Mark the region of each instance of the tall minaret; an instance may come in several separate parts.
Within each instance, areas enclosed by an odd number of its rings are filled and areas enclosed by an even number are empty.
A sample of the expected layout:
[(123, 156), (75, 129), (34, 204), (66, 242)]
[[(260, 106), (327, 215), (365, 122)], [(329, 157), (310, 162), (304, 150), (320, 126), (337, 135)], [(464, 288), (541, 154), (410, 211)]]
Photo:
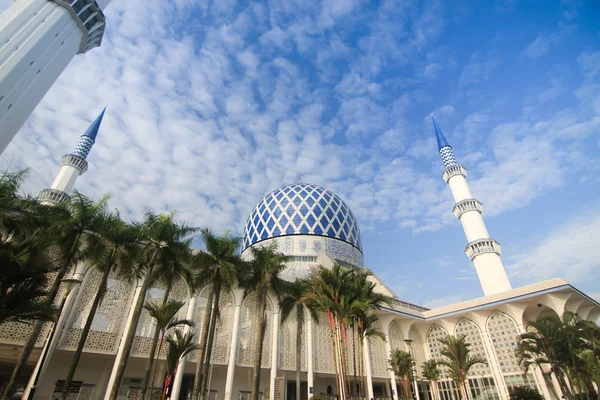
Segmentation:
[(78, 176), (87, 171), (88, 164), (86, 158), (95, 142), (106, 108), (105, 108), (88, 129), (81, 137), (75, 149), (72, 153), (63, 156), (61, 169), (54, 181), (50, 189), (42, 190), (38, 196), (38, 200), (43, 203), (50, 204), (55, 204), (63, 202), (67, 200)]
[(512, 289), (500, 257), (501, 252), (500, 245), (497, 241), (490, 237), (482, 218), (482, 204), (472, 196), (466, 180), (467, 172), (465, 168), (456, 161), (452, 148), (447, 141), (432, 115), (432, 119), (440, 155), (444, 164), (443, 178), (449, 185), (455, 201), (453, 212), (460, 221), (468, 241), (465, 252), (475, 266), (481, 285), (486, 296)]
[(0, 154), (1, 154), (50, 88), (75, 56), (101, 45), (105, 28), (105, 17), (102, 11), (112, 0), (16, 0), (13, 4), (0, 15)]

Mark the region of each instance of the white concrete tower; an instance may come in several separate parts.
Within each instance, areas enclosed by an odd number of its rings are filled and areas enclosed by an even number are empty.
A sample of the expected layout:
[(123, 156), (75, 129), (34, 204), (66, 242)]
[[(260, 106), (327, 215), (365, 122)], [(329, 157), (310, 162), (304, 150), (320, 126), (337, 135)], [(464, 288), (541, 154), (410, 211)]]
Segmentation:
[(482, 218), (482, 204), (472, 196), (466, 180), (467, 170), (456, 161), (452, 148), (447, 141), (432, 115), (433, 123), (439, 150), (444, 166), (442, 177), (449, 185), (455, 201), (453, 212), (460, 221), (464, 230), (468, 243), (465, 249), (465, 253), (474, 264), (485, 295), (490, 295), (512, 289), (500, 257), (501, 253), (500, 245), (497, 241), (490, 237)]
[(50, 204), (55, 204), (63, 202), (67, 200), (78, 176), (87, 171), (88, 165), (86, 158), (94, 143), (100, 127), (106, 109), (106, 107), (81, 137), (75, 149), (72, 153), (63, 156), (61, 169), (54, 181), (50, 189), (43, 189), (38, 196), (38, 200), (43, 203)]
[(0, 17), (0, 155), (47, 92), (74, 57), (101, 45), (105, 27), (105, 17), (102, 11), (112, 0), (16, 0)]

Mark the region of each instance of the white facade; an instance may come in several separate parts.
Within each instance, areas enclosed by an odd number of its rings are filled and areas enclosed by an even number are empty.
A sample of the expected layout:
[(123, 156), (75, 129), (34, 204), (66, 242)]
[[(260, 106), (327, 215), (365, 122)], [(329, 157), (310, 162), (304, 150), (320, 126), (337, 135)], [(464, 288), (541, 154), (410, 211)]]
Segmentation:
[[(81, 53), (100, 45), (105, 27), (105, 18), (97, 4), (92, 0), (16, 0), (0, 17), (0, 127), (0, 154), (4, 150), (35, 108), (76, 54)], [(102, 7), (107, 6), (110, 0), (100, 1)]]

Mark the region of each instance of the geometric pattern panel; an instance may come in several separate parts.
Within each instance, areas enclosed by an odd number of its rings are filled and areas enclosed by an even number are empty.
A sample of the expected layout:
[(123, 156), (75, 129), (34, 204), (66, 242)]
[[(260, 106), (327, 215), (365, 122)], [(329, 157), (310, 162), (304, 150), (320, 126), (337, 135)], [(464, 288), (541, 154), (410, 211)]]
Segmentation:
[[(129, 309), (134, 287), (133, 282), (118, 280), (117, 273), (111, 271), (107, 283), (107, 289), (96, 312), (83, 351), (108, 354), (116, 354), (122, 331)], [(90, 268), (87, 272), (77, 297), (77, 301), (71, 314), (70, 321), (62, 338), (60, 348), (66, 350), (75, 350), (80, 339), (82, 330), (87, 320), (92, 303), (95, 297), (102, 278), (102, 272), (95, 268)]]
[[(253, 294), (248, 296), (242, 305), (240, 320), (238, 349), (237, 356), (237, 365), (244, 366), (253, 366), (256, 349), (255, 345), (258, 328), (260, 313), (257, 296)], [(265, 312), (266, 324), (263, 339), (263, 344), (261, 356), (261, 368), (269, 368), (271, 365), (271, 346), (273, 333), (272, 328), (272, 322), (273, 316), (271, 302), (267, 300)]]
[[(278, 346), (279, 352), (278, 362), (279, 368), (287, 370), (296, 370), (297, 355), (297, 340), (298, 314), (295, 309), (288, 317), (286, 321), (281, 324), (279, 334), (279, 342)], [(300, 334), (301, 334), (300, 351), (300, 358), (301, 370), (305, 371), (307, 369), (306, 362), (306, 340), (305, 336), (306, 328), (306, 319), (302, 323)], [(309, 313), (305, 311), (305, 316)]]
[[(461, 319), (455, 328), (455, 335), (457, 336), (466, 335), (466, 342), (470, 344), (469, 348), (471, 355), (477, 355), (487, 360), (485, 349), (479, 327), (471, 321), (466, 319)], [(491, 373), (488, 363), (483, 364), (479, 363), (472, 366), (467, 376), (479, 376), (489, 374)]]
[(72, 154), (81, 158), (85, 160), (91, 149), (94, 143), (94, 142), (90, 137), (86, 136), (81, 136), (79, 141), (75, 149)]
[(492, 340), (495, 353), (503, 373), (519, 373), (521, 372), (515, 352), (517, 344), (518, 330), (514, 321), (507, 315), (501, 312), (495, 311), (488, 320), (487, 325), (487, 330)]
[(412, 326), (409, 332), (409, 339), (412, 340), (411, 345), (411, 352), (415, 362), (416, 366), (415, 368), (417, 376), (421, 376), (422, 372), (422, 365), (426, 359), (423, 341), (419, 332), (415, 326)]
[(440, 155), (442, 159), (445, 168), (446, 168), (452, 165), (457, 165), (457, 162), (454, 155), (451, 147), (449, 146), (445, 146), (439, 150)]
[(351, 244), (362, 251), (359, 226), (350, 208), (336, 195), (330, 191), (314, 185), (300, 183), (285, 186), (272, 192), (260, 201), (251, 213), (244, 230), (243, 241), (244, 249), (257, 242), (274, 237), (290, 235), (315, 235), (335, 238)]
[(315, 372), (332, 373), (334, 372), (334, 368), (332, 350), (332, 345), (328, 323), (327, 314), (323, 313), (319, 313), (319, 323), (314, 322), (313, 326), (314, 334), (314, 350), (313, 348), (314, 354)]
[[(137, 357), (148, 357), (150, 353), (153, 339), (156, 328), (156, 320), (150, 316), (147, 310), (143, 309), (136, 330), (136, 335), (130, 355)], [(173, 300), (187, 302), (189, 295), (187, 284), (181, 280), (177, 280), (172, 286), (169, 291), (168, 300)], [(150, 301), (157, 302), (162, 301), (166, 290), (165, 285), (161, 282), (147, 291), (144, 305)], [(187, 303), (185, 303), (177, 313), (177, 317), (184, 319), (187, 312)], [(166, 346), (163, 344), (159, 358), (166, 358)], [(156, 351), (160, 345), (158, 342)]]
[[(219, 303), (219, 307), (220, 315), (217, 316), (215, 334), (213, 339), (213, 343), (211, 357), (211, 362), (215, 364), (228, 365), (231, 340), (231, 330), (233, 323), (233, 313), (234, 309), (233, 302), (233, 298), (230, 292), (222, 289), (220, 294)], [(195, 327), (191, 330), (195, 335), (195, 340), (200, 343), (209, 290), (209, 286), (205, 286), (196, 299), (196, 308), (192, 319), (195, 323)], [(187, 360), (191, 362), (196, 362), (199, 356), (199, 351), (194, 351), (188, 356)]]
[(393, 321), (390, 325), (389, 330), (390, 342), (392, 350), (398, 349), (404, 351), (408, 351), (406, 343), (404, 341), (404, 336), (403, 331), (400, 325), (397, 321)]
[[(370, 345), (371, 355), (372, 372), (374, 377), (389, 377), (388, 364), (389, 355), (387, 354), (385, 342), (380, 337), (374, 336), (368, 339)], [(381, 326), (379, 322), (375, 322), (374, 326), (377, 330), (381, 331)]]
[[(429, 351), (429, 358), (438, 361), (445, 359), (440, 353), (440, 351), (444, 346), (438, 341), (448, 335), (448, 334), (445, 330), (438, 325), (433, 325), (430, 329), (427, 335), (427, 340)], [(443, 376), (447, 378), (448, 376), (447, 367), (440, 367)]]

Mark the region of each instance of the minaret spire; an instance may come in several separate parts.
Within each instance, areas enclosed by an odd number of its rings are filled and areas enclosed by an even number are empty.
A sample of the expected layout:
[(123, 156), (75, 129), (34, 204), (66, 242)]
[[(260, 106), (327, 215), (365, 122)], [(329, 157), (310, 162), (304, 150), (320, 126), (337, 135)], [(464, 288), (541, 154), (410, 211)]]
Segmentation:
[(490, 237), (482, 218), (482, 204), (472, 196), (466, 180), (467, 170), (456, 161), (452, 148), (431, 114), (434, 129), (438, 145), (438, 150), (444, 165), (443, 178), (449, 185), (456, 203), (453, 210), (454, 213), (461, 223), (468, 241), (464, 251), (474, 264), (485, 295), (491, 295), (512, 289), (500, 257), (501, 253), (500, 244)]
[(94, 143), (106, 110), (106, 107), (92, 123), (88, 129), (81, 137), (75, 149), (72, 153), (62, 156), (62, 166), (50, 189), (43, 190), (38, 197), (39, 201), (50, 204), (55, 204), (63, 202), (67, 200), (78, 176), (86, 172), (88, 167), (88, 164), (86, 159)]

